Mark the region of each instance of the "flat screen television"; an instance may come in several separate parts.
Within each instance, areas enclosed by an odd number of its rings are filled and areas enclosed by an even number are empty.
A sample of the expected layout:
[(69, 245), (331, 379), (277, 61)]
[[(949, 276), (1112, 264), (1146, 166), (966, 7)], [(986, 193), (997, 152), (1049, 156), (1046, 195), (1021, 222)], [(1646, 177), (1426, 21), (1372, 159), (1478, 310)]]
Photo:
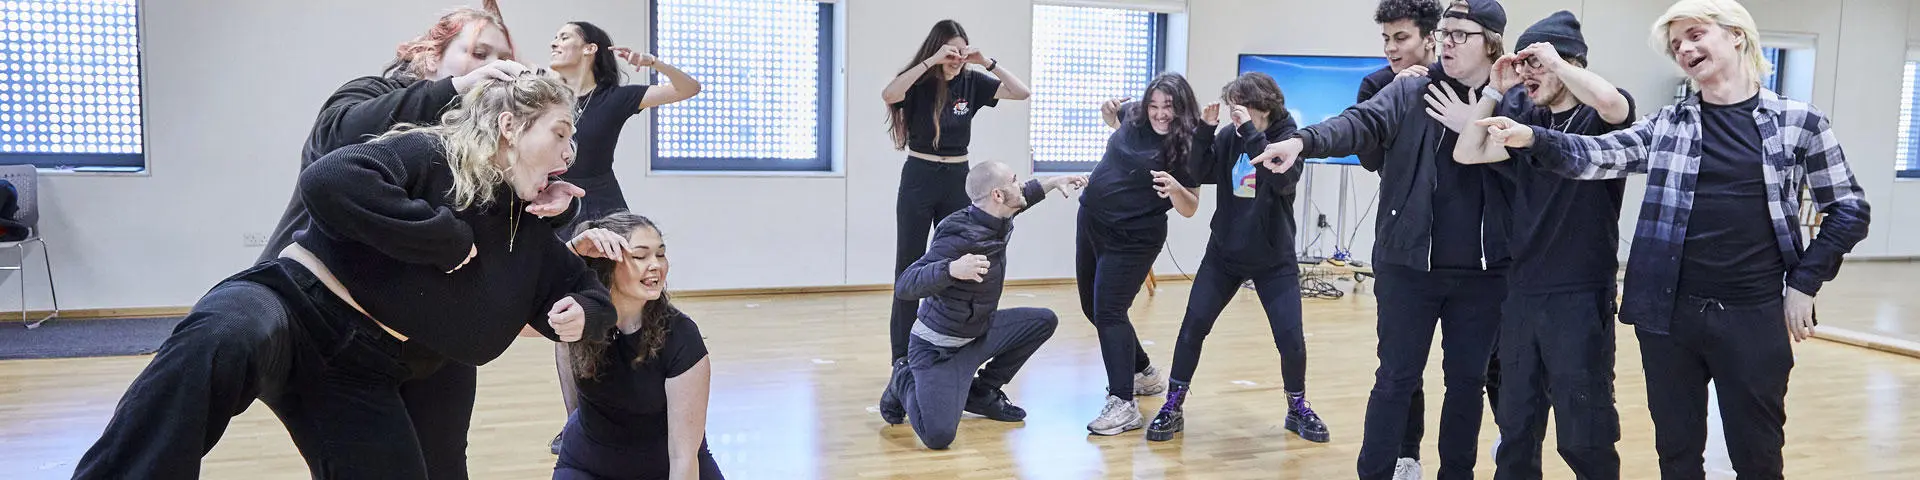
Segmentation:
[[(1287, 108), (1297, 123), (1302, 127), (1314, 124), (1337, 115), (1353, 104), (1361, 81), (1369, 74), (1387, 65), (1388, 61), (1381, 57), (1240, 54), (1237, 67), (1240, 73), (1261, 72), (1273, 77), (1285, 96)], [(1357, 157), (1349, 156), (1341, 158), (1309, 159), (1308, 163), (1359, 165)]]

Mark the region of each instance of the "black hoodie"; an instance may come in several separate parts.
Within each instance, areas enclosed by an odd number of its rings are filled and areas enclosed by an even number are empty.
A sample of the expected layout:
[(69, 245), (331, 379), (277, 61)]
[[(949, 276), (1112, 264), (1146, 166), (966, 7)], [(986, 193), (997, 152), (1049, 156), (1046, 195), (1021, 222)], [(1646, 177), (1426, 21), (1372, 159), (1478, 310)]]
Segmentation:
[(1295, 187), (1304, 171), (1304, 162), (1297, 162), (1285, 172), (1279, 173), (1247, 163), (1252, 157), (1260, 155), (1271, 141), (1288, 138), (1297, 130), (1294, 120), (1283, 111), (1278, 113), (1286, 116), (1273, 122), (1262, 132), (1250, 121), (1216, 134), (1212, 158), (1198, 159), (1188, 165), (1193, 177), (1201, 183), (1216, 185), (1216, 208), (1211, 221), (1212, 233), (1208, 247), (1222, 254), (1220, 258), (1237, 265), (1259, 268), (1281, 266), (1297, 268), (1293, 237), (1296, 229), (1294, 214)]

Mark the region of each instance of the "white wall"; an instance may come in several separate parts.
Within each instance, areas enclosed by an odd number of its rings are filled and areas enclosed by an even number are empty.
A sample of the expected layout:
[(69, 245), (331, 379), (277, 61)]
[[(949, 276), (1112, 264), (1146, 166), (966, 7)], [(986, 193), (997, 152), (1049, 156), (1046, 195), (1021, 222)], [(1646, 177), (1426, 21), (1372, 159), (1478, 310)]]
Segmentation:
[[(288, 197), (306, 130), (319, 104), (333, 88), (351, 77), (377, 73), (396, 42), (420, 33), (448, 1), (347, 0), (291, 3), (238, 0), (170, 0), (143, 4), (150, 176), (59, 176), (42, 178), (43, 230), (53, 241), (63, 308), (187, 306), (216, 281), (247, 266), (258, 250), (242, 246), (243, 235), (268, 231)], [(877, 94), (933, 21), (951, 17), (965, 24), (975, 44), (1023, 76), (1031, 76), (1030, 0), (981, 0), (957, 9), (952, 2), (928, 0), (844, 0), (843, 169), (838, 175), (804, 177), (647, 175), (644, 117), (627, 128), (616, 164), (630, 203), (665, 226), (675, 256), (675, 288), (694, 289), (872, 284), (890, 281), (894, 235), (893, 206), (902, 156), (886, 140)], [(1920, 213), (1894, 206), (1920, 201), (1920, 183), (1895, 182), (1891, 172), (1901, 62), (1909, 38), (1920, 42), (1920, 13), (1903, 0), (1794, 1), (1754, 0), (1747, 3), (1766, 30), (1814, 33), (1820, 49), (1814, 100), (1833, 115), (1857, 174), (1879, 209), (1872, 236), (1855, 251), (1860, 255), (1920, 255)], [(1379, 54), (1371, 1), (1200, 0), (1189, 2), (1191, 31), (1185, 71), (1204, 96), (1231, 78), (1237, 53)], [(1555, 10), (1570, 9), (1583, 19), (1595, 70), (1636, 94), (1644, 113), (1667, 103), (1678, 73), (1646, 45), (1647, 24), (1670, 3), (1665, 0), (1532, 0), (1508, 2), (1510, 42), (1529, 24)], [(617, 41), (643, 48), (649, 23), (644, 0), (507, 1), (502, 3), (524, 60), (543, 65), (548, 37), (563, 21), (585, 19), (607, 27)], [(1055, 197), (1022, 217), (1010, 262), (1015, 278), (1072, 277), (1074, 203)], [(1007, 101), (978, 115), (973, 155), (1028, 169), (1028, 103)], [(1173, 218), (1169, 248), (1190, 273), (1205, 247), (1208, 206), (1192, 219)], [(1332, 167), (1318, 167), (1314, 203), (1332, 218), (1337, 180)], [(1350, 216), (1358, 220), (1375, 189), (1375, 176), (1356, 170)], [(1356, 253), (1369, 257), (1371, 222), (1360, 224)], [(1640, 189), (1633, 187), (1623, 219), (1630, 229)], [(28, 294), (35, 309), (48, 306), (44, 291)], [(1849, 85), (1836, 89), (1835, 77), (1844, 70)], [(1177, 269), (1164, 255), (1158, 273)], [(28, 273), (32, 289), (44, 285), (37, 274)], [(0, 291), (17, 289), (12, 277)]]

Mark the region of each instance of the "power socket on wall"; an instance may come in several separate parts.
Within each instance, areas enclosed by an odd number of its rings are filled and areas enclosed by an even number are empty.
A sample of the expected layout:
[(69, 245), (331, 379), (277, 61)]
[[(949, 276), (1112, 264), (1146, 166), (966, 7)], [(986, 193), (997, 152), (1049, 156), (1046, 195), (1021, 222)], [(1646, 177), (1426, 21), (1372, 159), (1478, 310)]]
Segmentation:
[(265, 247), (268, 242), (268, 233), (251, 232), (243, 234), (243, 247)]

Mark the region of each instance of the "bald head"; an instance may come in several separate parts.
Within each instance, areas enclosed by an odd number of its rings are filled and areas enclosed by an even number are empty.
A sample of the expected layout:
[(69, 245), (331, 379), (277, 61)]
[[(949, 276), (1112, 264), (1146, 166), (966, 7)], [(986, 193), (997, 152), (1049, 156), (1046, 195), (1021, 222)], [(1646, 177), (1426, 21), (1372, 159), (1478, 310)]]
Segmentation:
[(1013, 175), (1011, 169), (1003, 163), (994, 161), (984, 161), (973, 166), (970, 170), (966, 180), (965, 191), (971, 201), (977, 204), (990, 201), (992, 192), (1005, 186), (1013, 181)]

